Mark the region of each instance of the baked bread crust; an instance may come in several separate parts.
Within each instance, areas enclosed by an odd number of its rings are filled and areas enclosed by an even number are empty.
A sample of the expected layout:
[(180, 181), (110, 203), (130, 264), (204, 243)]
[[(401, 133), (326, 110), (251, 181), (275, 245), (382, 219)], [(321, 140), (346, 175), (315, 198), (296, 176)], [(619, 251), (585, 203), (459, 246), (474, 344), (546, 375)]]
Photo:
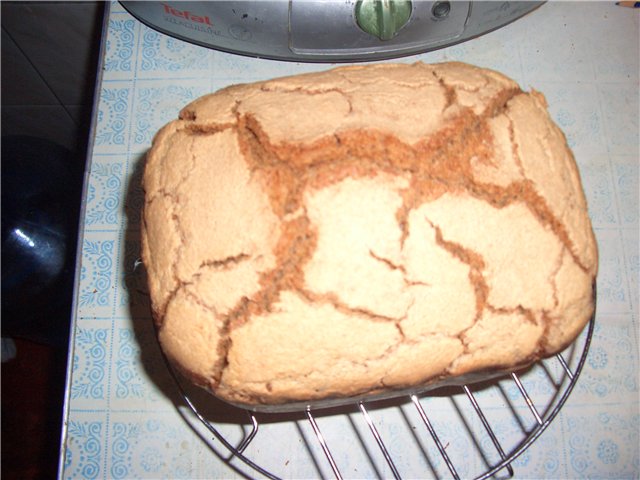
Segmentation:
[(597, 249), (576, 164), (562, 132), (550, 119), (543, 94), (522, 92), (516, 83), (499, 73), (460, 63), (427, 64), (415, 63), (340, 67), (327, 71), (229, 87), (194, 101), (156, 135), (145, 168), (142, 250), (160, 343), (167, 356), (196, 382), (226, 401), (250, 407), (365, 395), (436, 384), (450, 379), (524, 365), (562, 350), (575, 339), (593, 313)]

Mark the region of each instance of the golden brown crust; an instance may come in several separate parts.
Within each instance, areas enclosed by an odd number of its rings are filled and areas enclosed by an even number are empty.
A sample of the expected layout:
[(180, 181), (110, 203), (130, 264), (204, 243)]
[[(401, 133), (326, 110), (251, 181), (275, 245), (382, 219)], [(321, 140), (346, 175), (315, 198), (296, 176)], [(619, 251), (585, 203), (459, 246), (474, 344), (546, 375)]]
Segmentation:
[(590, 317), (594, 307), (591, 287), (597, 272), (597, 251), (577, 168), (561, 131), (550, 120), (542, 94), (522, 92), (514, 82), (495, 72), (459, 63), (416, 65), (386, 64), (350, 67), (232, 87), (196, 100), (157, 134), (146, 165), (143, 250), (160, 342), (173, 362), (223, 399), (248, 406), (361, 395), (422, 385), (480, 371), (519, 366), (553, 354), (573, 340)]

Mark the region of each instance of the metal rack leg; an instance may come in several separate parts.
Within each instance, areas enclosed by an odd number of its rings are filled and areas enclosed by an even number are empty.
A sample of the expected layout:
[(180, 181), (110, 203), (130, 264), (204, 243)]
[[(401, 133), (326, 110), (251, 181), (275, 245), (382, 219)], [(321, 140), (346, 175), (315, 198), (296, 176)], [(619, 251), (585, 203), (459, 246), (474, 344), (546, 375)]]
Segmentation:
[(411, 399), (418, 411), (424, 423), (435, 442), (438, 449), (454, 479), (459, 480), (460, 478), (457, 472), (441, 442), (429, 420), (425, 412), (416, 395), (411, 395)]
[[(495, 434), (491, 428), (489, 423), (486, 418), (479, 405), (468, 386), (464, 385), (463, 388), (473, 407), (480, 419), (491, 440), (498, 452), (500, 457), (503, 461), (507, 458)], [(506, 466), (510, 478), (514, 476), (514, 471), (512, 466), (509, 462)]]
[(337, 480), (342, 480), (342, 476), (332, 456), (324, 438), (321, 433), (316, 421), (309, 409), (307, 409), (306, 413), (309, 420), (316, 436), (321, 446), (326, 457), (329, 462), (335, 476)]
[(250, 443), (258, 432), (258, 426), (259, 428), (258, 422), (255, 416), (251, 412), (247, 412), (251, 420), (252, 424), (252, 429), (250, 433), (245, 437), (241, 443), (237, 448), (237, 451), (241, 453), (245, 450)]
[(510, 374), (524, 398), (530, 410), (534, 416), (538, 424), (541, 425), (543, 424), (542, 418), (540, 416), (531, 399), (519, 378), (515, 373)]
[(359, 407), (364, 416), (367, 423), (376, 441), (382, 452), (384, 457), (392, 472), (395, 479), (400, 480), (400, 476), (390, 455), (370, 416), (367, 411), (362, 402), (360, 402)]
[(560, 363), (570, 380), (573, 381), (574, 379), (574, 374), (570, 369), (561, 354), (557, 354), (556, 357)]

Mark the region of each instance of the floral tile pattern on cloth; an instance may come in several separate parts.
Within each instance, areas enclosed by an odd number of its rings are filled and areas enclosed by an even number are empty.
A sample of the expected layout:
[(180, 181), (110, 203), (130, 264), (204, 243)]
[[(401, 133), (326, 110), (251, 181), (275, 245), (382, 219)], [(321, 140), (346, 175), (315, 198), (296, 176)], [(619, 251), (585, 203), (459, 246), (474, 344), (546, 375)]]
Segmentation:
[(162, 34), (144, 26), (141, 31), (141, 43), (139, 50), (141, 54), (138, 60), (138, 75), (142, 78), (154, 77), (158, 74), (164, 76), (168, 72), (172, 72), (177, 78), (210, 72), (212, 52), (204, 48), (195, 48), (185, 42)]
[(615, 313), (629, 312), (631, 308), (630, 298), (626, 274), (624, 253), (622, 248), (621, 233), (619, 230), (606, 229), (596, 229), (596, 235), (599, 246), (599, 257), (598, 292), (598, 307), (608, 312)]
[[(604, 406), (600, 408), (589, 407), (576, 411), (568, 412), (564, 417), (564, 427), (566, 432), (569, 473), (574, 478), (591, 478), (596, 476), (610, 478), (637, 478), (638, 469), (640, 465), (640, 458), (638, 448), (640, 425), (640, 415), (636, 409), (629, 408), (627, 414), (611, 411), (610, 407)], [(589, 435), (593, 431), (597, 431), (599, 435)]]
[(82, 243), (82, 256), (81, 267), (79, 272), (80, 288), (77, 294), (78, 315), (96, 318), (99, 317), (103, 318), (108, 317), (113, 313), (115, 294), (115, 279), (117, 263), (116, 254), (117, 241), (114, 232), (94, 231), (86, 231)]
[(125, 78), (132, 77), (135, 67), (135, 61), (136, 35), (137, 31), (140, 27), (139, 23), (126, 14), (122, 15), (112, 12), (108, 25), (108, 36), (106, 42), (106, 49), (104, 61), (104, 71), (108, 73), (110, 78)]
[(606, 152), (606, 146), (603, 135), (603, 122), (598, 99), (598, 92), (595, 84), (569, 84), (562, 82), (545, 83), (541, 82), (536, 84), (535, 88), (542, 91), (549, 105), (549, 110), (551, 115), (566, 136), (568, 145), (573, 151), (579, 162), (583, 155), (589, 155)]
[(168, 85), (164, 82), (154, 81), (139, 81), (135, 98), (136, 106), (133, 119), (135, 133), (131, 142), (135, 145), (149, 146), (155, 134), (162, 126), (178, 117), (179, 109), (192, 101), (208, 92), (209, 81), (204, 82), (200, 80), (186, 80), (178, 84)]
[(599, 84), (599, 94), (603, 112), (607, 127), (607, 133), (609, 141), (609, 151), (613, 154), (620, 154), (637, 155), (640, 133), (638, 119), (639, 103), (637, 85), (631, 85), (609, 84)]
[(177, 393), (175, 386), (165, 374), (166, 370), (155, 335), (155, 330), (150, 319), (134, 319), (134, 328), (116, 327), (114, 332), (111, 383), (111, 396), (110, 400), (112, 408), (124, 410), (171, 410), (173, 406), (166, 396)]
[(92, 228), (118, 228), (121, 223), (121, 200), (123, 196), (124, 180), (124, 165), (119, 157), (104, 156), (96, 157), (96, 161), (92, 166), (86, 199), (85, 225)]
[(587, 404), (595, 404), (607, 398), (614, 398), (618, 400), (631, 402), (638, 397), (638, 371), (637, 358), (633, 355), (637, 348), (634, 337), (633, 327), (623, 315), (603, 315), (595, 326), (592, 342), (586, 364), (576, 388), (575, 400)]
[(621, 156), (612, 159), (613, 171), (613, 179), (619, 199), (620, 213), (620, 222), (622, 227), (629, 227), (637, 229), (639, 221), (639, 212), (637, 207), (638, 193), (640, 190), (640, 169), (637, 157), (629, 156)]
[(129, 125), (132, 91), (129, 82), (105, 82), (100, 91), (100, 99), (98, 103), (96, 132), (93, 140), (96, 153), (101, 152), (125, 152), (129, 141), (130, 131)]
[(111, 423), (110, 428), (110, 445), (112, 454), (109, 469), (109, 477), (116, 479), (143, 478), (192, 478), (192, 449), (189, 441), (184, 440), (186, 425), (173, 419), (168, 420), (160, 416), (140, 422), (137, 414), (123, 414), (118, 420)]
[(105, 452), (106, 419), (104, 414), (92, 412), (78, 412), (73, 418), (68, 421), (67, 428), (68, 435), (64, 450), (65, 454), (64, 461), (64, 478), (71, 479), (96, 479), (105, 477), (103, 469)]

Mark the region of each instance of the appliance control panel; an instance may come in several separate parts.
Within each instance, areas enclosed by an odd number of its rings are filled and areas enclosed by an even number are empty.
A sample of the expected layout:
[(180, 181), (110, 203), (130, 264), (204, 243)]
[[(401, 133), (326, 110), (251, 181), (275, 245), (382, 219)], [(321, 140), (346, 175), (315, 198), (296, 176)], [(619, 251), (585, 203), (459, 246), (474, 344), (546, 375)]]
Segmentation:
[[(351, 55), (358, 55), (364, 58), (377, 55), (396, 56), (447, 43), (460, 37), (464, 32), (470, 6), (469, 1), (441, 2), (417, 1), (405, 3), (410, 9), (406, 19), (396, 27), (393, 21), (395, 9), (386, 14), (382, 6), (387, 5), (395, 6), (393, 2), (372, 1), (368, 2), (358, 1), (337, 3), (331, 8), (327, 8), (324, 1), (291, 2), (290, 45), (292, 52), (298, 55), (311, 56), (340, 57), (346, 50)], [(385, 17), (389, 18), (391, 35), (381, 38), (384, 32)], [(364, 16), (366, 3), (373, 4), (371, 20)], [(447, 5), (446, 11), (441, 5)], [(381, 25), (376, 32), (377, 25)]]
[(255, 0), (208, 2), (170, 1), (124, 1), (120, 3), (134, 16), (155, 30), (186, 41), (215, 49), (258, 57), (297, 61), (328, 62), (381, 60), (425, 52), (466, 40), (500, 27), (535, 9), (544, 2), (536, 1), (361, 0)]

